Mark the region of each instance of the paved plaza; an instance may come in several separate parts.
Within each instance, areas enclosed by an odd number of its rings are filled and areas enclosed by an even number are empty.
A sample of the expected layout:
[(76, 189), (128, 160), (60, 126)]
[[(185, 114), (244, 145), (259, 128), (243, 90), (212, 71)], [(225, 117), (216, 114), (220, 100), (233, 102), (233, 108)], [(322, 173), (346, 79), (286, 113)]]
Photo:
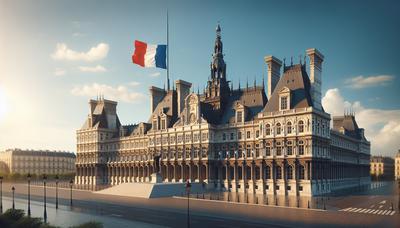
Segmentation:
[[(377, 184), (369, 190), (358, 194), (351, 194), (347, 196), (332, 196), (326, 199), (326, 210), (321, 209), (288, 207), (260, 204), (229, 202), (213, 199), (190, 199), (190, 222), (192, 227), (266, 227), (336, 227), (340, 226), (353, 227), (374, 227), (378, 226), (389, 227), (400, 227), (400, 216), (398, 208), (398, 189), (391, 181)], [(171, 227), (187, 227), (187, 198), (179, 196), (166, 198), (148, 199), (97, 194), (84, 190), (73, 190), (73, 205), (70, 210), (91, 214), (114, 217), (122, 219)], [(3, 183), (3, 196), (11, 197), (11, 187), (15, 186), (17, 199), (27, 199), (27, 185), (22, 183), (15, 184)], [(43, 186), (31, 186), (32, 201), (43, 202)], [(68, 206), (70, 194), (69, 189), (59, 188), (59, 204)], [(47, 192), (49, 207), (55, 203), (55, 188), (49, 187)]]

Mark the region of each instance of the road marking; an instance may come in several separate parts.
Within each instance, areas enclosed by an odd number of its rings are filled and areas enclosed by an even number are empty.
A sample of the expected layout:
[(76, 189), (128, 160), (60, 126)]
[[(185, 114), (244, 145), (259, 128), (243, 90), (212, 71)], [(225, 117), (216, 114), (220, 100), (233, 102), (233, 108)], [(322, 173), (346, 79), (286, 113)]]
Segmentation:
[(359, 211), (359, 213), (363, 213), (368, 209), (362, 209), (364, 210)]
[(388, 215), (392, 213), (393, 212), (389, 210), (385, 215)]
[(377, 214), (380, 210), (376, 210), (373, 214)]
[(357, 210), (357, 208), (353, 208), (348, 211), (349, 212), (355, 212), (353, 211)]
[(380, 209), (384, 206), (382, 205), (380, 205), (379, 208)]
[(384, 200), (379, 203), (380, 204), (385, 204), (386, 202), (386, 200)]
[(382, 215), (380, 214), (384, 213), (384, 210), (380, 210), (378, 213), (378, 215)]
[(372, 208), (376, 205), (371, 205), (370, 208)]
[(362, 208), (360, 208), (358, 209), (352, 212), (358, 212), (362, 210)]
[(391, 217), (393, 215), (397, 212), (396, 211), (392, 211), (390, 214)]
[(351, 207), (349, 208), (342, 209), (339, 211), (348, 211), (352, 209)]
[(373, 209), (366, 209), (368, 210), (364, 211), (364, 213), (368, 213)]

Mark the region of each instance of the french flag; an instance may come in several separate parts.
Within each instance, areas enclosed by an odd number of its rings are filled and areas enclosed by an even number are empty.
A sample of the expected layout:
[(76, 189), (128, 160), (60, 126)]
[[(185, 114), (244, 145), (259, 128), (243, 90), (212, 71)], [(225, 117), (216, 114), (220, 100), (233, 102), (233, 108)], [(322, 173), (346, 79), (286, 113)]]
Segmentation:
[(167, 45), (152, 45), (136, 40), (135, 41), (135, 50), (133, 56), (132, 54), (132, 59), (133, 63), (137, 64), (143, 67), (156, 67), (165, 69), (167, 68), (166, 61), (166, 53)]

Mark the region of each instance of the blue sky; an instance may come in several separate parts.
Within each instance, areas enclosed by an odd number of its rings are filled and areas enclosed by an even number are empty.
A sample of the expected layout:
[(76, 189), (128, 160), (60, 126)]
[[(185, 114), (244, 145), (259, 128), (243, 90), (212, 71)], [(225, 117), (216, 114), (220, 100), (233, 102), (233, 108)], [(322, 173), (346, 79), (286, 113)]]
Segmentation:
[[(333, 114), (343, 113), (343, 108), (351, 107), (360, 114), (357, 118), (361, 126), (366, 128), (367, 134), (373, 143), (373, 153), (394, 154), (400, 147), (394, 138), (386, 142), (385, 135), (400, 136), (399, 68), (397, 59), (400, 48), (400, 20), (398, 15), (400, 4), (394, 1), (302, 1), (80, 1), (10, 1), (0, 0), (0, 103), (0, 130), (9, 134), (0, 138), (0, 149), (13, 147), (75, 150), (75, 131), (83, 124), (88, 112), (87, 101), (101, 91), (105, 97), (119, 101), (118, 112), (123, 125), (148, 120), (149, 113), (148, 87), (152, 85), (163, 87), (166, 70), (142, 68), (130, 62), (135, 38), (153, 44), (164, 44), (166, 40), (166, 8), (169, 12), (170, 32), (170, 79), (183, 79), (192, 82), (196, 89), (205, 85), (208, 75), (217, 21), (221, 23), (228, 77), (237, 88), (239, 79), (244, 86), (248, 77), (251, 85), (255, 77), (260, 83), (266, 68), (263, 58), (267, 55), (274, 55), (289, 62), (291, 55), (297, 63), (300, 55), (304, 56), (306, 48), (315, 47), (325, 55), (323, 70), (323, 94), (329, 102), (325, 108)], [(63, 45), (64, 56), (55, 57), (56, 50)], [(99, 52), (87, 57), (88, 52), (92, 47)], [(67, 56), (67, 51), (75, 51), (72, 58)]]

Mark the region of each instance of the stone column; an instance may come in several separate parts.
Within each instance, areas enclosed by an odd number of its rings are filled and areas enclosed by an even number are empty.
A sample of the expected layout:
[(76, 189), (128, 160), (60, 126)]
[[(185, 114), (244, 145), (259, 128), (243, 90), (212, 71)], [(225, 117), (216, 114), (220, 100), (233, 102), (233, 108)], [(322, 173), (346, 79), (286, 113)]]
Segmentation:
[(188, 164), (189, 178), (187, 178), (191, 181), (189, 182), (193, 182), (192, 175), (192, 165), (190, 161)]
[(199, 162), (197, 165), (198, 175), (197, 176), (199, 184), (200, 183), (202, 182), (201, 173), (201, 165)]
[(236, 161), (235, 160), (234, 167), (234, 173), (235, 189), (236, 193), (238, 190), (237, 186), (238, 188), (238, 165)]
[(262, 193), (265, 194), (265, 179), (264, 166), (264, 162), (261, 162), (259, 169), (260, 169), (260, 177), (262, 186), (261, 190), (262, 188)]
[(230, 189), (229, 185), (230, 183), (230, 174), (229, 170), (230, 172), (230, 167), (228, 161), (226, 163), (226, 182), (227, 184), (226, 189)]
[(246, 176), (247, 170), (247, 166), (245, 161), (243, 161), (242, 166), (242, 175), (243, 187), (243, 191), (246, 192), (247, 192), (246, 184), (247, 182), (247, 174)]

